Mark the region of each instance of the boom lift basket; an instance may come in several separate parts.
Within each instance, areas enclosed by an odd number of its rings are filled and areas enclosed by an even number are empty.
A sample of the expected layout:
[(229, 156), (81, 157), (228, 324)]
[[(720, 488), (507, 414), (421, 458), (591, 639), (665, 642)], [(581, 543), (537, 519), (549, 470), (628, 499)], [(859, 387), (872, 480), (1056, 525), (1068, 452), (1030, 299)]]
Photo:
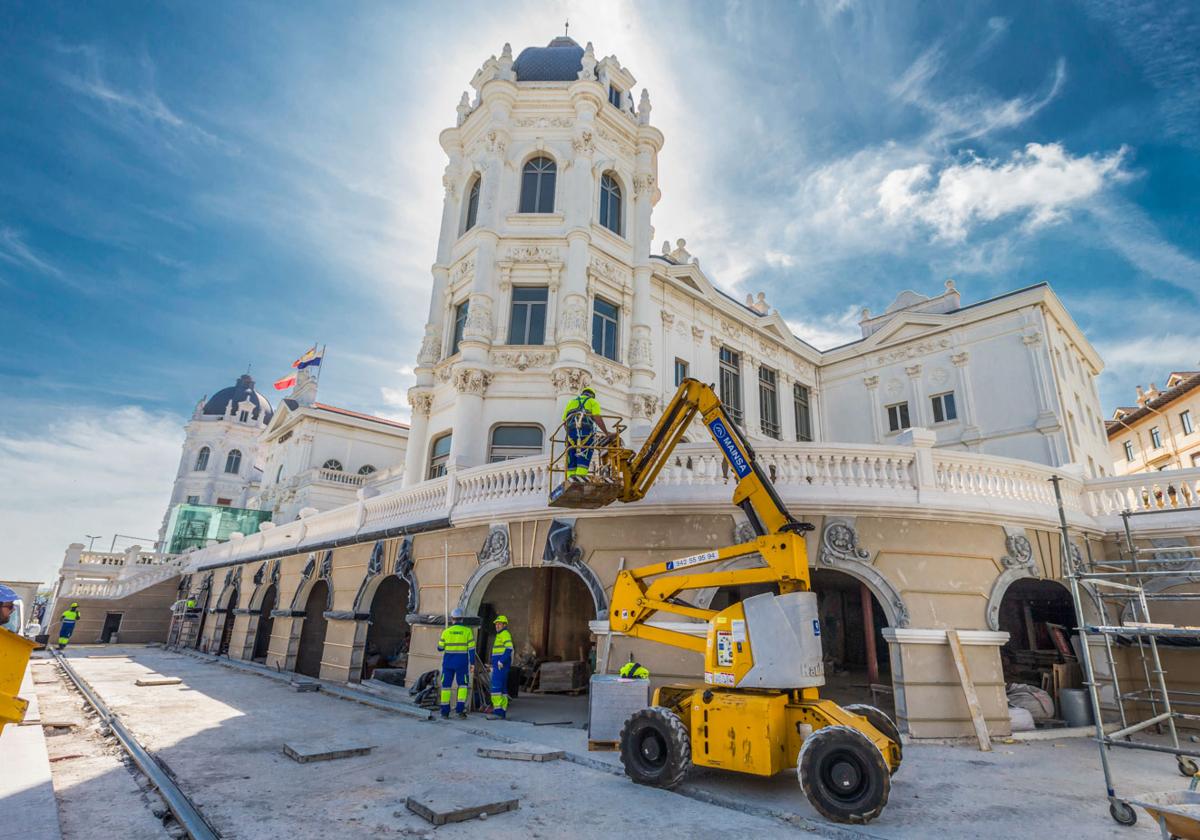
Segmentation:
[(24, 717), (29, 702), (17, 696), (32, 651), (40, 645), (21, 636), (0, 628), (0, 732), (7, 723), (19, 723)]
[[(619, 416), (601, 415), (611, 432), (605, 435), (597, 429), (587, 447), (573, 447), (568, 440), (568, 426), (572, 421), (571, 417), (562, 422), (551, 438), (550, 483), (551, 489), (548, 506), (573, 509), (595, 509), (609, 505), (620, 497), (624, 488), (623, 475), (620, 464), (633, 455), (632, 451), (624, 447), (622, 439), (626, 427)], [(589, 471), (584, 481), (570, 481), (567, 474), (569, 451), (574, 448), (584, 449), (590, 454)]]

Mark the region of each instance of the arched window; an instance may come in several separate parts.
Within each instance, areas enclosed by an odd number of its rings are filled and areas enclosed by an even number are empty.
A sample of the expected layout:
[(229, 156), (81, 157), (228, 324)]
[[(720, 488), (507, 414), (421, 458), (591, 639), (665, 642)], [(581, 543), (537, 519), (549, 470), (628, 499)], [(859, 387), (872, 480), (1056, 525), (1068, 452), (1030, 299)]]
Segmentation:
[(601, 183), (599, 218), (600, 224), (618, 235), (622, 235), (621, 216), (622, 207), (621, 206), (622, 194), (620, 185), (614, 176), (610, 173), (606, 173), (602, 176)]
[(540, 427), (533, 425), (503, 425), (493, 428), (488, 462), (497, 462), (541, 453), (543, 445), (543, 433)]
[(553, 160), (545, 157), (536, 157), (527, 162), (523, 170), (519, 212), (524, 213), (554, 213), (554, 206), (556, 175), (556, 165)]
[(469, 231), (476, 225), (481, 185), (481, 177), (477, 175), (472, 181), (468, 193), (465, 221), (463, 232)]
[(233, 474), (239, 473), (242, 456), (240, 450), (234, 449), (228, 453), (225, 465), (225, 472)]
[(446, 433), (434, 439), (431, 445), (429, 466), (427, 478), (432, 479), (440, 477), (446, 474), (446, 468), (450, 453), (452, 437), (451, 433)]
[(206, 446), (200, 449), (195, 462), (194, 471), (207, 471), (210, 455), (210, 448)]
[(340, 472), (343, 471), (343, 464), (336, 459), (327, 459), (322, 466), (323, 469), (332, 470)]
[(358, 470), (358, 474), (364, 476), (370, 475), (377, 471), (377, 468), (370, 464), (366, 464)]
[(278, 467), (275, 477), (275, 483), (279, 483), (282, 478), (284, 467), (282, 463)]

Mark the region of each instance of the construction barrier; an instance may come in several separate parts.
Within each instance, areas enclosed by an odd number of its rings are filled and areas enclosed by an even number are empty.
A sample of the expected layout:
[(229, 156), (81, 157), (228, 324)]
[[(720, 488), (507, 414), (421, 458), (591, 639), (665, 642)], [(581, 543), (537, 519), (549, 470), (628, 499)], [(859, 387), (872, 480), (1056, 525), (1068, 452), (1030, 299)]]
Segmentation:
[(23, 719), (29, 702), (17, 696), (32, 651), (40, 645), (5, 629), (0, 629), (0, 733), (7, 723), (19, 723)]

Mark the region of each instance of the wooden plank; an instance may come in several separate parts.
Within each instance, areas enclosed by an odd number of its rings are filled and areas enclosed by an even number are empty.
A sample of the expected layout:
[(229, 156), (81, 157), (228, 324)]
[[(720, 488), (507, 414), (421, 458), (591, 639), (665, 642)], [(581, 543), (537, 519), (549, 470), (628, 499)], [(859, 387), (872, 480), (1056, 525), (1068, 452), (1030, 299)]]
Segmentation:
[(620, 741), (598, 740), (588, 740), (588, 751), (620, 751)]
[(135, 685), (139, 687), (165, 686), (176, 685), (182, 683), (182, 679), (178, 677), (164, 677), (158, 676), (156, 677), (146, 677), (137, 679)]
[(519, 806), (519, 799), (499, 799), (491, 801), (481, 801), (481, 795), (468, 792), (453, 792), (428, 794), (417, 797), (407, 797), (406, 808), (436, 826), (488, 816), (516, 810)]
[(980, 751), (991, 751), (990, 739), (974, 685), (970, 677), (957, 630), (951, 629), (946, 631), (948, 642), (972, 720), (979, 745)]

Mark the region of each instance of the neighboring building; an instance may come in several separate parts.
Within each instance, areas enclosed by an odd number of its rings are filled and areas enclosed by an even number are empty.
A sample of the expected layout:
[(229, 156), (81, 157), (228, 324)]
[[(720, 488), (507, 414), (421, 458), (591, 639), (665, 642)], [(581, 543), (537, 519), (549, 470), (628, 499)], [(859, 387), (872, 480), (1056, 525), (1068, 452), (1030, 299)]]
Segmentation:
[(264, 478), (261, 489), (250, 506), (270, 512), (276, 526), (296, 519), (303, 510), (324, 511), (351, 503), (357, 498), (357, 491), (367, 483), (383, 475), (399, 477), (402, 473), (409, 428), (407, 424), (315, 401), (315, 383), (309, 388), (301, 380), (290, 398), (284, 399), (261, 440), (264, 457)]
[(1137, 405), (1117, 408), (1105, 423), (1114, 473), (1120, 475), (1170, 469), (1200, 468), (1200, 371), (1176, 371), (1169, 374), (1165, 387), (1161, 392), (1152, 382), (1147, 390), (1137, 386)]
[(240, 376), (235, 384), (199, 401), (185, 429), (186, 436), (172, 494), (159, 531), (158, 544), (164, 546), (168, 525), (176, 504), (223, 506), (245, 508), (257, 492), (262, 476), (260, 457), (260, 438), (275, 414), (270, 401), (256, 390), (253, 378), (248, 373)]

